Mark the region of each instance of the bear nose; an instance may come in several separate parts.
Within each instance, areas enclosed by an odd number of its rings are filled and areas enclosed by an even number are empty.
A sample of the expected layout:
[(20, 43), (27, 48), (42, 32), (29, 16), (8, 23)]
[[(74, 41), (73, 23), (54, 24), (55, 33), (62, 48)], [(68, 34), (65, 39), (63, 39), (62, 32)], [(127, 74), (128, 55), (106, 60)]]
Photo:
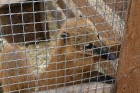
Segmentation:
[(89, 43), (85, 45), (85, 50), (90, 49), (94, 48), (93, 47), (93, 44), (91, 43)]
[(117, 59), (116, 54), (114, 53), (108, 53), (110, 54), (106, 54), (102, 56), (104, 59), (113, 60)]
[(94, 46), (93, 49), (93, 53), (95, 53), (100, 54), (102, 58), (109, 60), (113, 60), (117, 59), (116, 54), (114, 53), (110, 53), (108, 48), (105, 46), (104, 46), (100, 48), (96, 48), (96, 46)]

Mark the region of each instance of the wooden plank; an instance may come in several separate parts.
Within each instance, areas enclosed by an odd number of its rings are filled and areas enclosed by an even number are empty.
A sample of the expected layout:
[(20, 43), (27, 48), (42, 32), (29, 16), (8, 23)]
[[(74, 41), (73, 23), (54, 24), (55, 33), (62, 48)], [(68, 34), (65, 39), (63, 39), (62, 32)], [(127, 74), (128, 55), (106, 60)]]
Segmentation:
[(24, 2), (28, 0), (0, 0), (0, 8), (6, 5), (7, 4), (11, 3), (12, 4), (13, 3)]
[[(61, 9), (62, 9), (64, 13), (67, 18), (71, 18), (75, 17), (75, 15), (71, 10), (70, 8), (69, 10), (69, 6), (62, 0), (57, 0), (57, 3)], [(68, 0), (68, 1), (69, 1), (70, 0)], [(68, 9), (67, 10), (67, 8), (68, 8)]]
[(58, 11), (56, 6), (52, 4), (54, 3), (51, 1), (47, 1), (47, 3), (48, 7), (47, 7), (50, 11), (52, 15), (55, 19), (57, 21), (58, 27), (59, 28), (60, 28), (63, 22), (62, 19), (62, 13), (59, 11)]
[[(23, 3), (21, 7), (21, 5), (20, 3), (14, 4), (15, 3), (10, 4), (10, 13), (9, 10), (9, 5), (6, 5), (1, 8), (0, 9), (1, 30), (2, 29), (1, 33), (6, 36), (2, 36), (10, 43), (16, 43), (20, 42), (27, 43), (32, 43), (37, 41), (38, 40), (43, 39), (43, 37), (42, 33), (43, 33), (40, 21), (41, 21), (40, 19), (40, 15), (41, 13), (37, 11), (41, 11), (40, 7), (40, 3), (42, 2), (31, 2), (29, 3)], [(33, 32), (37, 31), (36, 32), (36, 33)], [(34, 8), (33, 6), (34, 3)], [(21, 8), (22, 7), (22, 11)], [(12, 27), (11, 25), (12, 23)], [(33, 12), (35, 13), (32, 13)]]
[(47, 18), (46, 7), (46, 2), (40, 2), (40, 10), (44, 12), (41, 12), (40, 15), (40, 21), (44, 22), (41, 24), (42, 30), (45, 32), (43, 34), (45, 39), (50, 39), (49, 33), (50, 32), (46, 30), (49, 30), (48, 22), (46, 22)]
[(116, 77), (116, 83), (115, 92), (113, 93), (140, 93), (140, 37), (139, 39), (140, 33), (140, 11), (139, 13), (140, 7), (140, 0), (130, 0), (130, 2), (128, 8), (127, 16), (126, 21), (125, 31), (124, 38), (123, 42), (120, 56), (120, 60), (118, 69)]

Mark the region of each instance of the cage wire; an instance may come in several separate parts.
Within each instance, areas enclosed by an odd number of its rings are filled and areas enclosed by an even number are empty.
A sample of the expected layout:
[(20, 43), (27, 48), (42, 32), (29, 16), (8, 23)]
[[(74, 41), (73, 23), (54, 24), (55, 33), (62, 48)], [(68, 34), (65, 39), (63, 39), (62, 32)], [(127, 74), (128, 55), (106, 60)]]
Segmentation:
[(0, 79), (1, 87), (0, 89), (1, 93), (7, 92), (20, 93), (38, 93), (36, 92), (43, 93), (111, 93), (115, 81), (114, 76), (118, 66), (118, 57), (120, 50), (121, 41), (123, 37), (124, 25), (125, 17), (125, 13), (127, 6), (128, 0), (0, 0), (0, 53), (1, 59), (0, 72), (1, 74)]

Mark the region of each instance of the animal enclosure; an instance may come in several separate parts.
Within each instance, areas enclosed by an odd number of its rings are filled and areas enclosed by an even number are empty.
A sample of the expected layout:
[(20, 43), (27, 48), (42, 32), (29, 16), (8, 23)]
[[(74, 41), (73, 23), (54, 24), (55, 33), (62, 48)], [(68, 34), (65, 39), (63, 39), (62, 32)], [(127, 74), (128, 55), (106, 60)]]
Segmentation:
[(1, 84), (0, 89), (1, 93), (5, 93), (9, 92), (14, 93), (56, 93), (112, 93), (114, 89), (115, 77), (118, 66), (119, 57), (122, 40), (124, 36), (125, 21), (126, 12), (128, 4), (131, 0), (1, 0), (0, 3), (0, 64), (0, 82)]

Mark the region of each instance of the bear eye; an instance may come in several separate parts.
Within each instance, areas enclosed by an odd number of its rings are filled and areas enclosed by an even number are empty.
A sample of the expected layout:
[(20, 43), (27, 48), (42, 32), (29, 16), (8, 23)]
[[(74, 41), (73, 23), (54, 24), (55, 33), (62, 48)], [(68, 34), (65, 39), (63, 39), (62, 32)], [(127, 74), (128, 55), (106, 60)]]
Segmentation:
[(64, 31), (61, 35), (62, 38), (68, 38), (70, 36), (69, 33), (65, 32)]
[(93, 44), (89, 43), (85, 45), (85, 50), (90, 49), (94, 48), (93, 47)]

